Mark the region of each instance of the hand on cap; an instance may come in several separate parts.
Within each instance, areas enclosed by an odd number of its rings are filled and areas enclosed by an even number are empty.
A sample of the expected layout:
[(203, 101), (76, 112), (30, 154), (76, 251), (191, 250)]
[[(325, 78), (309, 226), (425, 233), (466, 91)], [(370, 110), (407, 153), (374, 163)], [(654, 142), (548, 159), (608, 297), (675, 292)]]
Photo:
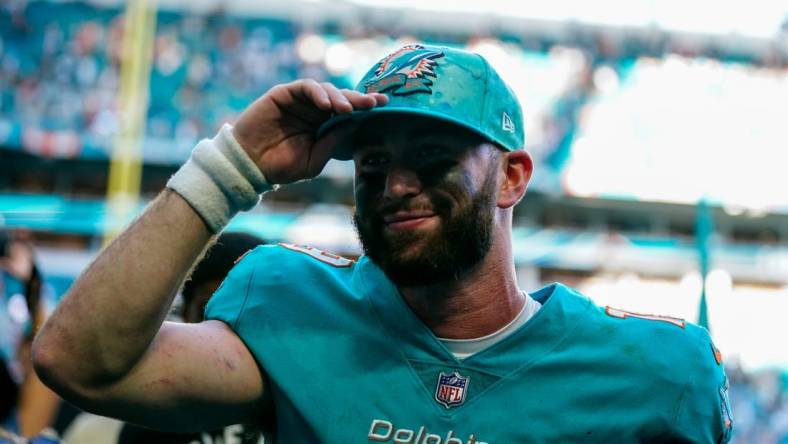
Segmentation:
[(275, 86), (244, 110), (234, 127), (233, 135), (271, 183), (284, 184), (314, 177), (320, 173), (330, 157), (339, 135), (335, 130), (319, 140), (315, 139), (317, 129), (334, 114), (345, 114), (386, 104), (389, 99), (381, 93), (366, 94), (346, 89), (339, 89), (329, 83), (319, 83), (313, 80), (299, 80), (291, 83)]

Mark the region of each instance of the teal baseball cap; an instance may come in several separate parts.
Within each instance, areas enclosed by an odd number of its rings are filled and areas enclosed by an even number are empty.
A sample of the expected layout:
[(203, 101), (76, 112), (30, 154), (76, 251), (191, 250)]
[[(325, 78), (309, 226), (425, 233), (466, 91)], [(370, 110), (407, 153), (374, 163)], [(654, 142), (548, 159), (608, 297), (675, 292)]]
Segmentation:
[[(497, 144), (505, 150), (512, 151), (523, 149), (525, 140), (522, 109), (514, 93), (493, 68), (481, 55), (460, 49), (416, 44), (403, 47), (383, 58), (365, 74), (354, 90), (364, 93), (380, 92), (388, 96), (390, 102), (383, 106), (333, 116), (318, 129), (317, 137), (321, 138), (332, 129), (343, 123), (352, 122), (359, 123), (370, 117), (388, 113), (410, 114), (417, 118), (432, 118), (455, 124), (468, 129)], [(353, 147), (341, 141), (334, 150), (332, 157), (341, 160), (352, 159)]]

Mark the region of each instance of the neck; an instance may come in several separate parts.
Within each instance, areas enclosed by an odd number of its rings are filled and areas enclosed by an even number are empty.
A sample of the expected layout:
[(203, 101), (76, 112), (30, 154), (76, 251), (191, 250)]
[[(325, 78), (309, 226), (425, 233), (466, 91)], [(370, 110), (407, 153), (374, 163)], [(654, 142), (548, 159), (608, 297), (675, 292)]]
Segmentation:
[(456, 281), (435, 283), (428, 286), (399, 288), (404, 300), (423, 322), (439, 337), (449, 339), (465, 339), (478, 338), (496, 332), (514, 319), (524, 306), (525, 298), (517, 286), (511, 248), (502, 246), (495, 240), (485, 259), (465, 276)]

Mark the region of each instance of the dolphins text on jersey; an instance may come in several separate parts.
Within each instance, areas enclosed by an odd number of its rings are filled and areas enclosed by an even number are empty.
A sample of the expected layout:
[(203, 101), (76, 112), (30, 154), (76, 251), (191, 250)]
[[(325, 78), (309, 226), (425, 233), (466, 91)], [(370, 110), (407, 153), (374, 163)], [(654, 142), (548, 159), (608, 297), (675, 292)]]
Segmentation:
[(374, 419), (371, 424), (368, 434), (368, 441), (381, 442), (391, 442), (400, 444), (488, 444), (488, 443), (477, 439), (474, 434), (470, 434), (466, 442), (455, 436), (454, 430), (449, 430), (445, 437), (432, 433), (424, 426), (419, 427), (418, 430), (403, 428), (396, 428), (393, 423), (385, 420), (378, 419)]

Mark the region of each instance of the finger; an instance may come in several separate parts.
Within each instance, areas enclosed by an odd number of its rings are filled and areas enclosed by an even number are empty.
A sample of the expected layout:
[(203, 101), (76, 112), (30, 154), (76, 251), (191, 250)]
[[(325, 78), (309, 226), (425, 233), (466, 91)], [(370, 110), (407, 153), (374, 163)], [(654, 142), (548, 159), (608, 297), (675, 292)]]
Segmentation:
[(385, 105), (389, 102), (389, 98), (386, 94), (380, 93), (371, 93), (369, 95), (376, 99), (376, 106), (381, 106)]
[(389, 99), (385, 94), (379, 93), (369, 93), (365, 94), (354, 90), (342, 89), (341, 92), (348, 98), (355, 109), (366, 109), (387, 104)]
[(331, 100), (331, 104), (335, 112), (342, 114), (353, 112), (353, 106), (346, 96), (335, 86), (329, 83), (325, 82), (320, 84)]
[(310, 79), (307, 79), (300, 82), (301, 92), (315, 104), (319, 109), (326, 111), (332, 109), (332, 103), (328, 94), (320, 84), (314, 80)]
[(354, 109), (368, 109), (374, 107), (377, 103), (376, 99), (372, 96), (367, 94), (363, 94), (357, 91), (346, 89), (342, 89), (341, 92), (350, 102), (353, 105)]

